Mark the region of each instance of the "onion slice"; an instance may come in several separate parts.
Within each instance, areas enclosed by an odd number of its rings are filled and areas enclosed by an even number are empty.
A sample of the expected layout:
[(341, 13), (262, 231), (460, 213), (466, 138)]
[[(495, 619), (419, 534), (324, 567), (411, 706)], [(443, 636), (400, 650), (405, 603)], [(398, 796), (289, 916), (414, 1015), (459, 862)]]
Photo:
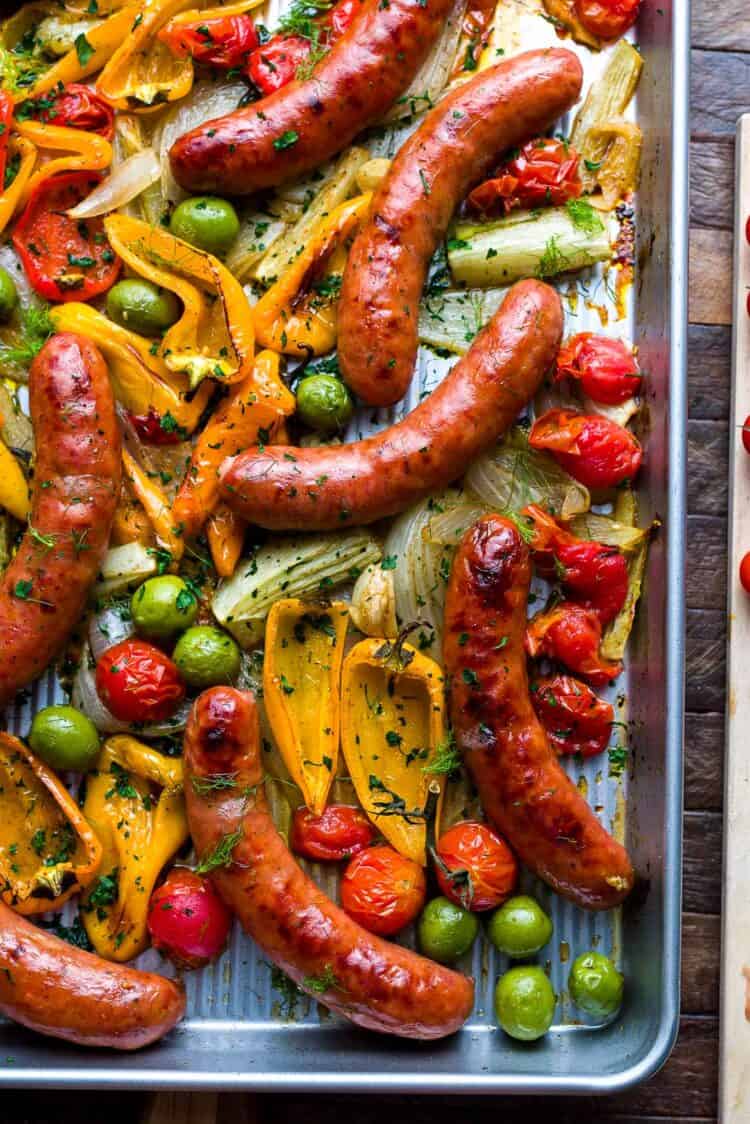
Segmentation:
[(160, 177), (161, 171), (159, 160), (153, 148), (147, 148), (134, 154), (115, 167), (110, 176), (97, 186), (93, 190), (85, 199), (66, 213), (75, 220), (95, 217), (110, 213), (126, 205), (139, 195)]

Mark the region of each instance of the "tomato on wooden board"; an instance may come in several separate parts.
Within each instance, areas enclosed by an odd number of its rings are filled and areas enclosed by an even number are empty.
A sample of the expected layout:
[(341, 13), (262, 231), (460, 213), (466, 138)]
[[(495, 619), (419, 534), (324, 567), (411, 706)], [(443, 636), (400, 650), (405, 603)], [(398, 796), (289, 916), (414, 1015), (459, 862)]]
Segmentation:
[(538, 679), (531, 684), (530, 695), (537, 716), (543, 725), (554, 748), (561, 755), (580, 754), (584, 759), (601, 753), (607, 747), (614, 720), (614, 710), (610, 704), (596, 695), (587, 684), (571, 676), (559, 674)]
[(62, 85), (47, 93), (21, 103), (16, 114), (19, 121), (31, 118), (51, 125), (69, 127), (97, 134), (110, 141), (114, 134), (114, 110), (107, 100), (96, 91), (81, 83), (71, 83), (63, 87)]
[(526, 632), (526, 648), (532, 658), (546, 657), (561, 663), (596, 686), (602, 686), (614, 679), (623, 671), (620, 663), (603, 660), (599, 654), (602, 632), (601, 622), (596, 612), (570, 602), (562, 602), (550, 610), (542, 612), (534, 616), (529, 623)]
[(197, 62), (223, 69), (241, 68), (246, 65), (250, 54), (258, 45), (258, 34), (252, 18), (246, 15), (217, 16), (217, 17), (185, 23), (177, 19), (169, 21), (158, 33), (158, 38), (166, 44), (173, 55), (180, 57), (191, 57)]
[(312, 43), (310, 39), (294, 35), (276, 35), (251, 54), (247, 70), (248, 76), (262, 94), (269, 95), (295, 79), (298, 69), (306, 63), (312, 51)]
[(232, 924), (232, 914), (208, 879), (187, 868), (175, 867), (169, 872), (165, 881), (152, 895), (149, 902), (147, 922), (152, 944), (176, 964), (190, 968), (199, 968), (216, 958), (225, 947)]
[(743, 556), (740, 566), (739, 575), (741, 583), (746, 592), (750, 593), (750, 551)]
[(378, 845), (365, 849), (351, 859), (343, 875), (341, 886), (341, 902), (343, 910), (368, 931), (384, 936), (393, 935), (415, 920), (424, 905), (426, 897), (426, 880), (423, 868), (388, 845)]
[(551, 409), (535, 421), (529, 436), (529, 446), (550, 452), (564, 470), (589, 488), (609, 488), (635, 476), (641, 466), (642, 450), (638, 441), (628, 430), (607, 418), (597, 415), (587, 415), (563, 409)]
[(611, 40), (621, 37), (634, 24), (638, 16), (641, 0), (575, 0), (575, 9), (579, 20), (586, 30), (602, 39)]
[(185, 687), (177, 667), (160, 649), (142, 640), (128, 639), (106, 650), (99, 658), (96, 669), (96, 688), (101, 699), (114, 716), (124, 722), (148, 722), (161, 721), (170, 717), (185, 696)]
[(558, 206), (582, 194), (582, 184), (578, 173), (579, 155), (570, 145), (553, 138), (538, 138), (526, 143), (520, 151), (498, 169), (494, 176), (474, 189), (468, 197), (468, 204), (474, 210), (483, 214), (504, 213), (514, 206), (535, 207), (552, 205)]
[(487, 824), (466, 821), (455, 825), (440, 836), (435, 849), (436, 877), (442, 893), (453, 902), (470, 911), (482, 911), (492, 909), (500, 905), (513, 893), (518, 877), (518, 863), (506, 842)]
[(574, 336), (562, 346), (557, 359), (555, 381), (571, 378), (580, 380), (583, 392), (595, 402), (608, 405), (620, 405), (640, 392), (642, 376), (635, 358), (630, 349), (623, 341), (584, 332)]
[(14, 230), (12, 242), (20, 257), (29, 282), (35, 291), (47, 300), (60, 302), (88, 300), (107, 291), (114, 283), (121, 269), (121, 262), (109, 245), (101, 218), (75, 220), (65, 213), (83, 199), (103, 180), (98, 172), (76, 171), (58, 175), (41, 181), (32, 194)]
[(4, 187), (7, 163), (8, 147), (14, 116), (14, 100), (5, 90), (0, 90), (0, 193)]
[(341, 861), (361, 852), (373, 842), (377, 834), (364, 812), (355, 806), (330, 804), (326, 807), (321, 815), (316, 815), (305, 806), (297, 808), (293, 817), (290, 838), (290, 847), (295, 853), (314, 861)]

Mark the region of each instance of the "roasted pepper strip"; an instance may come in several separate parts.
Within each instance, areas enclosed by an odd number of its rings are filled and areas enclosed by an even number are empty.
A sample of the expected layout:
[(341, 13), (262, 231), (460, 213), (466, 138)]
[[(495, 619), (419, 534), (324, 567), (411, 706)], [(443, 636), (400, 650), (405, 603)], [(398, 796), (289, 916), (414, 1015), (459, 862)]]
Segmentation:
[(173, 523), (190, 536), (198, 534), (205, 521), (217, 505), (219, 497), (218, 469), (224, 459), (260, 442), (266, 443), (273, 439), (279, 424), (295, 410), (295, 399), (282, 383), (279, 372), (279, 356), (271, 351), (263, 351), (256, 356), (253, 369), (246, 379), (232, 388), (228, 396), (219, 405), (195, 443), (190, 463), (173, 506)]
[(50, 314), (57, 331), (78, 332), (88, 337), (100, 347), (107, 361), (117, 399), (128, 411), (137, 416), (153, 414), (162, 419), (169, 416), (186, 437), (193, 432), (199, 421), (213, 390), (212, 384), (202, 385), (188, 402), (186, 395), (188, 390), (187, 381), (169, 370), (161, 359), (151, 353), (152, 342), (112, 322), (91, 306), (78, 303), (69, 303), (52, 309)]
[(267, 618), (263, 675), (264, 704), (274, 738), (291, 776), (301, 789), (305, 803), (316, 814), (322, 814), (337, 769), (340, 720), (340, 680), (348, 618), (348, 606), (342, 602), (334, 602), (327, 606), (287, 598), (274, 604)]
[(154, 529), (159, 545), (168, 550), (175, 561), (179, 561), (184, 551), (184, 541), (175, 531), (169, 501), (158, 483), (146, 473), (126, 449), (122, 454), (124, 474), (134, 494), (143, 507), (150, 522)]
[(75, 802), (50, 768), (35, 756), (22, 742), (5, 732), (0, 732), (0, 898), (18, 912), (27, 915), (59, 909), (70, 896), (90, 884), (100, 866), (102, 851), (97, 838)]
[(322, 355), (331, 350), (336, 344), (338, 286), (347, 255), (345, 243), (352, 238), (369, 211), (372, 193), (365, 193), (338, 206), (315, 228), (303, 252), (266, 293), (252, 310), (258, 342), (265, 347), (296, 356)]
[(187, 244), (163, 229), (123, 215), (111, 215), (105, 221), (105, 228), (112, 246), (134, 272), (177, 294), (183, 304), (183, 315), (164, 335), (158, 350), (169, 369), (187, 375), (193, 388), (206, 378), (219, 379), (229, 383), (237, 382), (251, 374), (254, 354), (254, 332), (251, 311), (241, 285), (216, 258)]
[(23, 205), (40, 183), (59, 173), (79, 171), (102, 171), (112, 163), (112, 147), (108, 140), (97, 134), (70, 127), (48, 124), (39, 121), (25, 120), (16, 123), (15, 128), (18, 135), (36, 146), (37, 150), (61, 150), (65, 155), (47, 160), (35, 171), (21, 193), (19, 205)]
[(0, 233), (4, 230), (11, 218), (18, 208), (22, 196), (31, 177), (38, 155), (36, 148), (32, 143), (20, 137), (12, 136), (9, 143), (9, 152), (11, 161), (17, 156), (19, 160), (18, 168), (15, 175), (10, 184), (0, 195)]
[[(97, 763), (97, 772), (88, 778), (84, 812), (99, 838), (103, 850), (100, 877), (85, 896), (82, 903), (82, 919), (90, 940), (99, 954), (110, 960), (125, 961), (134, 958), (148, 946), (147, 909), (152, 890), (161, 870), (189, 837), (182, 788), (182, 766), (179, 759), (168, 758), (128, 736), (116, 736), (106, 741)], [(157, 795), (152, 786), (161, 787)]]
[(135, 111), (153, 110), (161, 107), (164, 103), (178, 100), (188, 94), (193, 84), (193, 64), (189, 58), (176, 58), (157, 36), (157, 32), (168, 20), (187, 7), (190, 0), (145, 0), (128, 34), (108, 61), (97, 81), (97, 89), (120, 109)]
[(221, 578), (228, 578), (232, 576), (241, 556), (247, 526), (246, 522), (225, 504), (221, 503), (209, 518), (206, 525), (206, 535), (214, 567)]
[(432, 659), (405, 644), (369, 638), (355, 645), (343, 663), (341, 741), (344, 757), (360, 803), (372, 822), (401, 854), (425, 866), (426, 860), (428, 786), (437, 779), (426, 770), (445, 734), (443, 671)]

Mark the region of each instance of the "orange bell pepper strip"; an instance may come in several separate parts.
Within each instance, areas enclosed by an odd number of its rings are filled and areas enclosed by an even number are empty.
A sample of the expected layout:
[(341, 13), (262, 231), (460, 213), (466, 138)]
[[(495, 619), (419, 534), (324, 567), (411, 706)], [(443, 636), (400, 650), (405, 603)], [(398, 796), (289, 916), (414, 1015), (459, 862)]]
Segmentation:
[(226, 504), (221, 503), (209, 518), (206, 525), (206, 534), (213, 563), (219, 577), (228, 578), (232, 576), (242, 553), (247, 523)]

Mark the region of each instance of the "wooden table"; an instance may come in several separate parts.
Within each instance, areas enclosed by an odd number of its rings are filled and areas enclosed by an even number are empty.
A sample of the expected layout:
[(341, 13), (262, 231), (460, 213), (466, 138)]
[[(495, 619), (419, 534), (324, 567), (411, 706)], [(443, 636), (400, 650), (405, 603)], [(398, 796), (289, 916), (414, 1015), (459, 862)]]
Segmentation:
[[(629, 1093), (606, 1099), (547, 1099), (544, 1108), (558, 1124), (609, 1121), (669, 1124), (672, 1120), (692, 1123), (716, 1121), (718, 1066), (718, 990), (720, 930), (726, 566), (727, 443), (730, 387), (732, 202), (735, 120), (750, 108), (750, 5), (747, 0), (693, 0), (691, 147), (692, 172), (689, 403), (688, 639), (682, 1014), (680, 1035), (671, 1059), (656, 1078)], [(381, 1098), (290, 1096), (172, 1096), (159, 1098), (158, 1105), (145, 1095), (0, 1093), (0, 1119), (9, 1124), (79, 1124), (80, 1120), (122, 1124), (143, 1120), (151, 1124), (281, 1124), (295, 1117), (309, 1124), (339, 1124), (340, 1118), (355, 1117), (358, 1124), (381, 1124), (382, 1115), (399, 1124), (444, 1124), (469, 1110), (473, 1124), (494, 1124), (501, 1111), (503, 1124), (526, 1124), (533, 1106), (526, 1100), (504, 1099), (437, 1101), (427, 1098), (396, 1098), (385, 1104)]]

